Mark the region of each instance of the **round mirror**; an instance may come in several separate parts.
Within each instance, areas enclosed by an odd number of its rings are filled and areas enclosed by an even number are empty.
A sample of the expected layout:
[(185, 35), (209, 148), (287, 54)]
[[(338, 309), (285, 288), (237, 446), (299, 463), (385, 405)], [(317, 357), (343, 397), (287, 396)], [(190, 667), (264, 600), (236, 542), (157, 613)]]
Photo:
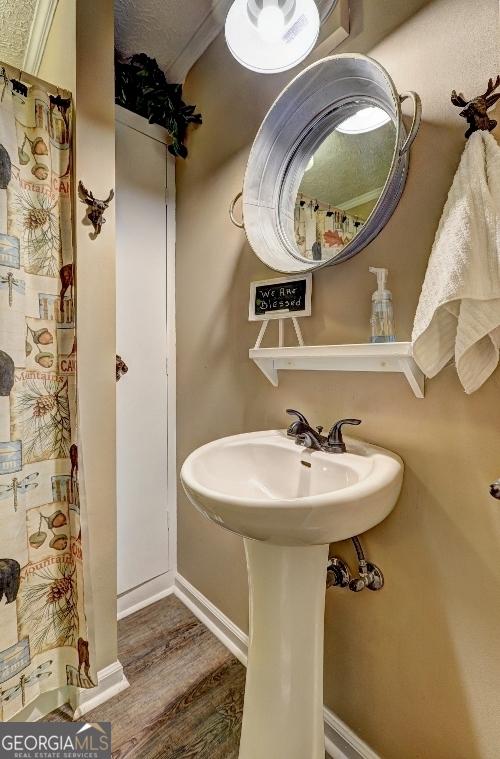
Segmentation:
[(407, 136), (401, 115), (401, 100), (389, 76), (378, 63), (361, 54), (335, 55), (310, 66), (295, 78), (276, 100), (263, 122), (254, 142), (248, 162), (243, 191), (244, 227), (253, 250), (266, 264), (279, 271), (288, 273), (305, 271), (345, 260), (358, 252), (378, 234), (394, 211), (403, 190), (408, 164), (408, 149), (417, 132), (420, 118), (420, 102), (416, 93), (411, 93), (415, 110), (413, 124)]

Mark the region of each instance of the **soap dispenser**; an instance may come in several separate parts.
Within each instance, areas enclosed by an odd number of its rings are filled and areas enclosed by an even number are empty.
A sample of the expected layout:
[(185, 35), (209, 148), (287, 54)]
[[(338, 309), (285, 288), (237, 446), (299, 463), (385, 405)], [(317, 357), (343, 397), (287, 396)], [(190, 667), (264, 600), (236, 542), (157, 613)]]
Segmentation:
[(395, 333), (392, 294), (386, 287), (388, 272), (386, 268), (369, 267), (369, 271), (377, 276), (377, 290), (373, 293), (372, 300), (371, 333), (371, 343), (390, 342), (395, 342)]

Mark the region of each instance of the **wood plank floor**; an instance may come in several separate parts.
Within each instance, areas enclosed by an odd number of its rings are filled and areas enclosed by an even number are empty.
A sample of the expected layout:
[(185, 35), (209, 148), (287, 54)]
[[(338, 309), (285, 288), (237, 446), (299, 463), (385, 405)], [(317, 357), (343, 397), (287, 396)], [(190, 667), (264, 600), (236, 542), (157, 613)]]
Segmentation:
[[(88, 721), (110, 721), (112, 725), (113, 759), (237, 759), (244, 694), (245, 669), (210, 632), (176, 597), (170, 596), (120, 621), (118, 625), (119, 657), (131, 687), (86, 715)], [(69, 720), (70, 716), (63, 710), (58, 710), (48, 717), (54, 721)]]

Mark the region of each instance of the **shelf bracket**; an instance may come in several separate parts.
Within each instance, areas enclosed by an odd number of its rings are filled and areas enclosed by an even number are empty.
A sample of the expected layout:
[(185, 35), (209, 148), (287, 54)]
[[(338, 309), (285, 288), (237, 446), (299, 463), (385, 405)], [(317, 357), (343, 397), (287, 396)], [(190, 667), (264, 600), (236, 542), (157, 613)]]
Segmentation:
[(409, 357), (405, 359), (402, 359), (400, 363), (401, 369), (414, 393), (417, 398), (424, 398), (425, 392), (425, 376), (416, 364), (413, 358)]
[(270, 359), (253, 359), (256, 364), (265, 376), (271, 383), (274, 387), (278, 387), (279, 383), (278, 376), (278, 372), (276, 368), (274, 360)]

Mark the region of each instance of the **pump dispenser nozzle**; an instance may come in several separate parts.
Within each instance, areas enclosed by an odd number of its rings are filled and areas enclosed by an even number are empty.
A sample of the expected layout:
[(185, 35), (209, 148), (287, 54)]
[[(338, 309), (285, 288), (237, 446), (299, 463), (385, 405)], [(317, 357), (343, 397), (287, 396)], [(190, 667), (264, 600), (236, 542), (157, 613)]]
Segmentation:
[(378, 299), (383, 299), (384, 295), (383, 296), (384, 292), (389, 292), (389, 297), (391, 297), (390, 292), (386, 290), (386, 285), (388, 273), (388, 268), (373, 267), (369, 267), (369, 271), (375, 274), (377, 278), (377, 283), (378, 287), (377, 291), (373, 295), (373, 300)]
[(371, 342), (391, 342), (395, 341), (394, 317), (393, 315), (392, 294), (386, 287), (388, 272), (387, 268), (377, 267), (369, 267), (369, 271), (377, 276), (377, 290), (373, 293), (372, 298), (371, 337)]

